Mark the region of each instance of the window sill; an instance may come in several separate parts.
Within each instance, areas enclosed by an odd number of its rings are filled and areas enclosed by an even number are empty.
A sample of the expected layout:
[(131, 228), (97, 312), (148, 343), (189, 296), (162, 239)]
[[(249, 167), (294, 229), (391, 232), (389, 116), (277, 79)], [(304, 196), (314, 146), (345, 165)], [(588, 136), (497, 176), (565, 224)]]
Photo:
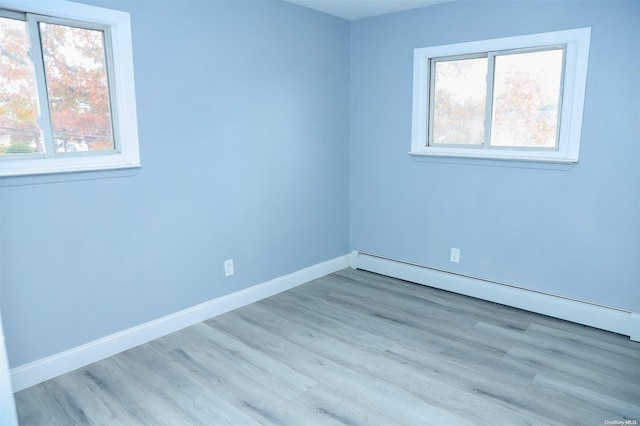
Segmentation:
[(39, 173), (6, 175), (0, 176), (0, 187), (7, 187), (29, 185), (34, 185), (54, 183), (115, 178), (136, 176), (142, 165), (138, 164), (136, 165), (127, 165), (113, 166), (108, 168), (104, 167), (98, 169), (68, 170), (42, 171)]
[(442, 157), (466, 159), (479, 159), (505, 161), (534, 162), (541, 163), (564, 164), (573, 164), (578, 162), (577, 156), (570, 156), (557, 151), (515, 152), (512, 150), (484, 150), (469, 148), (441, 148), (429, 148), (419, 151), (410, 151), (409, 155), (417, 157)]
[(130, 152), (117, 152), (88, 155), (77, 155), (52, 158), (22, 158), (0, 159), (0, 178), (15, 176), (24, 176), (63, 173), (69, 173), (91, 171), (109, 170), (140, 167), (140, 159), (137, 150)]

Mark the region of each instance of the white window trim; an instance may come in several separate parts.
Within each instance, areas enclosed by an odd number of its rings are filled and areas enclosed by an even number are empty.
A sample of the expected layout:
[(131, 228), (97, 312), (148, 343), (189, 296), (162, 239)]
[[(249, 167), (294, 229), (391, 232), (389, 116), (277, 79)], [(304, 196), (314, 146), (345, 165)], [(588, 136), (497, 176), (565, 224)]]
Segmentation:
[[(411, 155), (425, 156), (475, 158), (566, 163), (574, 163), (578, 161), (581, 135), (591, 28), (577, 29), (455, 44), (414, 49), (412, 130)], [(445, 146), (447, 147), (428, 146), (429, 92), (430, 59), (440, 57), (513, 49), (537, 47), (566, 44), (566, 60), (559, 136), (557, 150), (538, 150), (511, 148), (485, 149)]]
[(23, 12), (50, 16), (58, 18), (89, 22), (109, 26), (112, 43), (113, 69), (109, 70), (112, 75), (115, 86), (113, 93), (114, 100), (117, 107), (112, 110), (115, 136), (119, 143), (118, 150), (109, 154), (46, 158), (18, 159), (4, 159), (0, 157), (0, 177), (10, 176), (33, 175), (70, 172), (120, 169), (140, 167), (134, 76), (133, 57), (130, 18), (129, 13), (61, 0), (2, 0), (2, 8)]

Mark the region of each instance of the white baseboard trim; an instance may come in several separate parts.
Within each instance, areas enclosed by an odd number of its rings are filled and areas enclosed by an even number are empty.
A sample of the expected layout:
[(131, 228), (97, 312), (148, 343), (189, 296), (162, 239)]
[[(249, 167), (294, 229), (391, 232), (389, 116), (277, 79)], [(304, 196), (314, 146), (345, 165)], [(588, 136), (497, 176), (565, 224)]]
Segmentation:
[(16, 392), (129, 349), (216, 316), (250, 304), (350, 266), (350, 255), (345, 255), (274, 279), (228, 295), (223, 296), (149, 322), (105, 337), (54, 355), (11, 369), (11, 380), (14, 392)]
[(351, 257), (351, 267), (377, 273), (396, 278), (493, 302), (585, 325), (628, 336), (635, 341), (640, 341), (640, 313), (621, 310), (525, 289), (441, 271), (353, 250)]

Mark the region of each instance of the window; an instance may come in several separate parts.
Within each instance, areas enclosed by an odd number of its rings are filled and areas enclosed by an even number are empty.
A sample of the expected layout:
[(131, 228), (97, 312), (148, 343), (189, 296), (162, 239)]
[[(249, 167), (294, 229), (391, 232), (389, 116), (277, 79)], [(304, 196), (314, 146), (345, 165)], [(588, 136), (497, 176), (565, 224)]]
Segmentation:
[(61, 0), (46, 2), (35, 0), (5, 0), (0, 11), (0, 176), (6, 176), (140, 167), (139, 158), (129, 15), (125, 13)]
[(411, 155), (423, 155), (557, 162), (578, 162), (590, 35), (590, 28), (580, 29), (459, 44), (414, 49), (414, 79), (413, 122)]

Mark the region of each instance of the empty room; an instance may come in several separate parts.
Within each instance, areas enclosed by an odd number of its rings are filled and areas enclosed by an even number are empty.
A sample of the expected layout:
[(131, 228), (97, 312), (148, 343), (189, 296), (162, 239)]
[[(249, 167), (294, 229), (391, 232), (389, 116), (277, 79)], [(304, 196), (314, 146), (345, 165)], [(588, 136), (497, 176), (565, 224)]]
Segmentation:
[(640, 420), (640, 2), (611, 0), (443, 1), (403, 0), (1, 0), (0, 11), (0, 425), (637, 425)]

